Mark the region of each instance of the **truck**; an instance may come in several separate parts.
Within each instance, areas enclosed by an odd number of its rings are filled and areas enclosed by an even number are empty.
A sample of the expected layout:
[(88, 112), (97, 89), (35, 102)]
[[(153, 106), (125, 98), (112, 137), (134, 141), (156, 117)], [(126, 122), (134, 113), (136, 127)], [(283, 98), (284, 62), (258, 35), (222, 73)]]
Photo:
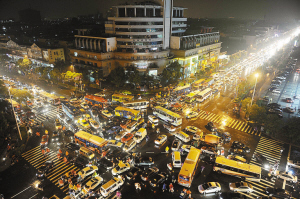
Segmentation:
[(135, 134), (135, 135), (133, 139), (137, 142), (135, 143), (139, 143), (146, 137), (147, 133), (147, 130), (144, 128), (140, 128)]

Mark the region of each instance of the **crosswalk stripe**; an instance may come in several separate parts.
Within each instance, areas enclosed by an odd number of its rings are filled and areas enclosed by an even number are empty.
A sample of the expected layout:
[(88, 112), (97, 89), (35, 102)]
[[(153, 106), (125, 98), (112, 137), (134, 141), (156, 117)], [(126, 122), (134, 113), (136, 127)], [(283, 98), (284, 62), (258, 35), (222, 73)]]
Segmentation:
[(33, 151), (37, 149), (36, 148), (40, 147), (41, 146), (37, 146), (23, 153), (22, 156), (28, 154), (28, 153)]
[(240, 121), (236, 120), (238, 121), (231, 127), (235, 129), (236, 126), (239, 125)]
[(39, 150), (41, 149), (35, 148), (35, 150), (34, 150), (29, 153), (22, 155), (24, 158), (31, 156), (31, 155), (36, 153), (38, 149)]
[(54, 172), (50, 175), (49, 176), (49, 180), (52, 181), (52, 179), (53, 179), (58, 176), (55, 176), (62, 171), (62, 170), (67, 168), (69, 166), (66, 164), (64, 164), (62, 165), (55, 170), (55, 172), (53, 171)]
[[(274, 183), (263, 179), (260, 180), (263, 181), (272, 185), (274, 185)], [(269, 186), (271, 185), (266, 185), (266, 184), (264, 185)], [(262, 182), (261, 181), (261, 183), (262, 183)]]
[(232, 119), (232, 121), (229, 126), (231, 129), (233, 125), (239, 121), (235, 120)]
[(58, 180), (61, 176), (62, 175), (63, 175), (75, 168), (73, 164), (71, 167), (68, 167), (64, 170), (53, 177), (50, 179), (52, 180), (48, 179), (53, 182), (54, 182)]
[(249, 198), (255, 199), (255, 198), (249, 195), (242, 192), (237, 191), (237, 193), (238, 193), (245, 196)]

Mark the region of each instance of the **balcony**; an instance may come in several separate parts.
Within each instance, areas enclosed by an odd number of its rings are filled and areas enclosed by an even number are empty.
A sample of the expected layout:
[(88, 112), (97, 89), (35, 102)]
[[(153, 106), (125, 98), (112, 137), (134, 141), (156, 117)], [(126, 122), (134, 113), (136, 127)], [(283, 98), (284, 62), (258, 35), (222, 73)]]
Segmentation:
[[(155, 22), (163, 22), (163, 18), (161, 17), (108, 17), (108, 20), (111, 21), (129, 22), (150, 22), (148, 21)], [(178, 21), (180, 20), (175, 20)], [(178, 19), (180, 19), (179, 17)]]
[(114, 27), (119, 28), (125, 28), (140, 29), (148, 29), (152, 28), (150, 29), (157, 28), (163, 28), (163, 25), (117, 25)]
[(159, 44), (155, 45), (117, 45), (117, 48), (150, 48), (148, 49), (152, 48), (156, 48), (161, 47), (164, 45), (162, 44)]
[(116, 35), (160, 35), (161, 34), (162, 36), (163, 32), (116, 32)]
[(150, 38), (146, 39), (140, 38), (135, 39), (123, 38), (118, 38), (115, 40), (125, 42), (154, 42), (161, 41), (164, 39), (160, 38), (152, 38), (148, 39)]

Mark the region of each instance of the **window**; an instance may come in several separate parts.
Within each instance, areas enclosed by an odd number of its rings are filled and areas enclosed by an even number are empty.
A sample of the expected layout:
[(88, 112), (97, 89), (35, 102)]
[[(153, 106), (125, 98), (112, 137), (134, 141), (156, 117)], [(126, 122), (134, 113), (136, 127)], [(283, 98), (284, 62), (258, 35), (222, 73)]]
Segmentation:
[(109, 43), (108, 41), (108, 45), (111, 45)]

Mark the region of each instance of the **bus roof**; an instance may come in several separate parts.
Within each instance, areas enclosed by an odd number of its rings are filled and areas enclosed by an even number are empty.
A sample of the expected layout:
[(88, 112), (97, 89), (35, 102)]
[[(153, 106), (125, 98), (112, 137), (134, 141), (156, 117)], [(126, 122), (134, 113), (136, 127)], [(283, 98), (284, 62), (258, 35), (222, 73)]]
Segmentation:
[(155, 109), (159, 109), (159, 110), (163, 111), (169, 115), (175, 117), (175, 118), (179, 118), (179, 119), (183, 117), (178, 114), (171, 111), (160, 106), (156, 106)]
[(42, 90), (39, 94), (43, 96), (43, 97), (47, 97), (53, 99), (58, 99), (59, 97), (54, 94), (51, 94), (47, 92), (43, 91)]
[(174, 91), (179, 91), (190, 87), (190, 84), (187, 84), (187, 85), (175, 88)]
[(86, 98), (97, 101), (102, 103), (106, 103), (107, 101), (107, 100), (101, 97), (92, 95), (86, 95), (85, 98)]
[(195, 84), (199, 84), (205, 81), (205, 79), (200, 79), (195, 82), (193, 83)]
[(191, 148), (189, 153), (181, 169), (179, 174), (185, 176), (191, 177), (195, 169), (197, 163), (200, 156), (201, 150), (196, 148)]
[(124, 107), (120, 106), (119, 106), (115, 108), (115, 111), (122, 110), (130, 112), (134, 114), (137, 114), (141, 112), (138, 110), (136, 110)]
[(135, 96), (121, 94), (114, 94), (111, 96), (115, 97), (113, 96), (117, 97), (126, 98), (133, 99), (134, 97)]
[(193, 97), (199, 93), (199, 91), (195, 91), (190, 93), (185, 97)]
[(84, 131), (79, 131), (73, 136), (76, 136), (86, 140), (98, 146), (103, 147), (105, 144), (106, 146), (107, 141), (104, 139), (98, 136), (93, 135)]
[(138, 102), (150, 102), (148, 100), (144, 100), (140, 99), (141, 100), (134, 100), (126, 102), (123, 102), (123, 104), (128, 104)]
[(252, 165), (240, 162), (234, 160), (228, 159), (223, 156), (218, 156), (215, 161), (216, 164), (221, 164), (230, 166), (236, 168), (248, 171), (250, 171), (252, 172), (261, 174), (261, 167), (260, 167), (256, 165)]
[(199, 96), (206, 94), (206, 93), (211, 91), (213, 89), (209, 88), (206, 88), (206, 89), (198, 93)]

